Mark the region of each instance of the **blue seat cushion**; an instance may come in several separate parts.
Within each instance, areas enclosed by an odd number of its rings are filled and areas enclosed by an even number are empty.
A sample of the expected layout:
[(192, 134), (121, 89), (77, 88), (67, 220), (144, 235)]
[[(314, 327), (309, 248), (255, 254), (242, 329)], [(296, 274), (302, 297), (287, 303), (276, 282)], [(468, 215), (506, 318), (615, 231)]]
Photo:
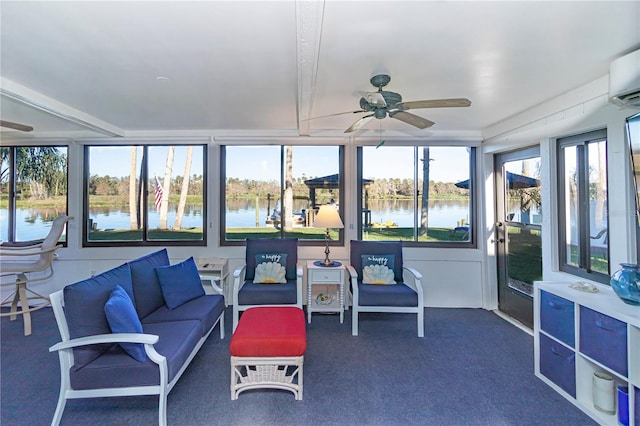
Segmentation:
[[(149, 360), (143, 363), (138, 362), (125, 353), (119, 345), (114, 345), (112, 349), (104, 353), (88, 364), (70, 374), (71, 387), (76, 390), (159, 385), (159, 372), (158, 365)], [(158, 335), (160, 340), (153, 346), (157, 352), (167, 358), (168, 370), (168, 380), (172, 380), (185, 362), (201, 338), (201, 326), (198, 320), (170, 322), (143, 324), (143, 333)]]
[(148, 324), (166, 321), (199, 320), (201, 327), (201, 336), (204, 336), (213, 326), (224, 310), (224, 297), (221, 295), (205, 295), (186, 302), (177, 308), (173, 309), (169, 309), (165, 304), (142, 320), (142, 324)]
[(160, 284), (154, 268), (161, 266), (170, 266), (168, 255), (166, 248), (161, 250), (139, 258), (128, 263), (131, 270), (131, 275), (133, 287), (134, 302), (139, 318), (143, 318), (157, 309), (165, 303)]
[(293, 280), (288, 280), (287, 283), (275, 284), (264, 284), (254, 283), (247, 280), (238, 293), (238, 304), (243, 305), (266, 305), (293, 304), (297, 304), (297, 283), (295, 279)]
[[(133, 297), (131, 274), (128, 264), (123, 265), (82, 281), (64, 287), (64, 299), (65, 305), (64, 310), (71, 339), (100, 334), (110, 334), (111, 330), (104, 309), (105, 305), (116, 285), (121, 286), (129, 296)], [(114, 344), (98, 344), (74, 348), (74, 361), (76, 368), (80, 368), (93, 360), (110, 348)]]
[(405, 284), (400, 282), (394, 285), (387, 285), (365, 284), (358, 282), (359, 298), (358, 305), (363, 306), (382, 306), (405, 307), (418, 307), (418, 297), (417, 292)]

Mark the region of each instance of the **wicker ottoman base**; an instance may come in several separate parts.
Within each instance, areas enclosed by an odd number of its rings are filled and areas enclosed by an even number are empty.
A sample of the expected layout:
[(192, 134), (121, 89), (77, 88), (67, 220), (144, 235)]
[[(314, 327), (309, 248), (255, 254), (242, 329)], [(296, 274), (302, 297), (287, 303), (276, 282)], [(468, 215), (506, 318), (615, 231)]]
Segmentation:
[(302, 400), (303, 396), (303, 366), (304, 356), (294, 357), (265, 357), (261, 358), (239, 357), (231, 356), (231, 399), (236, 400), (241, 392), (252, 389), (265, 388), (271, 388), (292, 391), (296, 400)]
[(268, 388), (286, 390), (292, 392), (296, 400), (303, 400), (303, 365), (306, 346), (306, 328), (303, 311), (295, 307), (257, 307), (249, 309), (244, 312), (232, 337), (230, 345), (231, 361), (231, 399), (236, 400), (241, 392), (252, 389)]

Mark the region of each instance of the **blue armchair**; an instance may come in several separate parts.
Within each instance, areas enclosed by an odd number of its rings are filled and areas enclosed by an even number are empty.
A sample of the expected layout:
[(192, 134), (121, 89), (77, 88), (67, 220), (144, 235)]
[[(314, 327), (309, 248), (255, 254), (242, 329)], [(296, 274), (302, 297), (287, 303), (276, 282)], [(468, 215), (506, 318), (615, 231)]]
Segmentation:
[[(298, 240), (294, 238), (286, 239), (246, 239), (246, 255), (245, 264), (234, 271), (233, 302), (233, 331), (237, 327), (240, 312), (255, 306), (294, 306), (302, 308), (302, 287), (303, 267), (298, 265), (297, 252), (297, 246)], [(277, 265), (268, 265), (270, 270), (272, 266), (282, 269), (280, 283), (265, 279), (263, 264), (260, 264), (260, 257), (272, 258)], [(259, 282), (261, 276), (263, 283)]]
[[(358, 336), (358, 317), (360, 312), (409, 313), (416, 313), (417, 319), (418, 337), (424, 337), (424, 309), (423, 290), (421, 282), (422, 275), (414, 269), (403, 265), (402, 250), (402, 242), (389, 242), (357, 241), (353, 240), (350, 246), (350, 264), (348, 268), (350, 276), (350, 289), (352, 296), (352, 336)], [(369, 264), (369, 259), (373, 259), (387, 266), (377, 270), (378, 265)], [(395, 284), (382, 284), (385, 273), (389, 283), (395, 281)]]

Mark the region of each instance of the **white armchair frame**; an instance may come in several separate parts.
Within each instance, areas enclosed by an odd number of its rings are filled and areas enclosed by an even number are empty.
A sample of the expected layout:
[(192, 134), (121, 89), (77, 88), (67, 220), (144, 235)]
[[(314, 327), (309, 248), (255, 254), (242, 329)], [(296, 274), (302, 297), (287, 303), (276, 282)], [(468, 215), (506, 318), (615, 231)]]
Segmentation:
[[(126, 396), (159, 395), (159, 426), (167, 425), (167, 399), (168, 395), (210, 334), (218, 322), (200, 340), (172, 381), (168, 382), (168, 369), (166, 357), (159, 354), (155, 349), (153, 345), (158, 342), (159, 336), (150, 334), (122, 333), (104, 334), (71, 339), (64, 311), (64, 290), (60, 290), (50, 295), (51, 303), (62, 341), (49, 348), (49, 352), (58, 352), (59, 357), (61, 378), (60, 392), (55, 413), (51, 424), (55, 426), (59, 425), (66, 403), (67, 399)], [(75, 390), (71, 388), (70, 375), (70, 370), (74, 364), (73, 348), (90, 344), (97, 344), (100, 343), (142, 343), (146, 353), (150, 360), (158, 365), (160, 377), (159, 385), (92, 389), (86, 390)], [(224, 314), (219, 318), (220, 338), (224, 339)]]
[(240, 290), (245, 283), (246, 264), (236, 269), (233, 274), (234, 279), (233, 292), (233, 332), (236, 328), (239, 320), (240, 311), (243, 311), (253, 307), (276, 306), (295, 306), (302, 309), (302, 294), (303, 272), (303, 268), (299, 261), (296, 265), (296, 292), (297, 290), (296, 298), (297, 302), (293, 304), (263, 305), (240, 305), (238, 302), (238, 295)]
[(403, 265), (403, 282), (417, 293), (418, 303), (417, 307), (375, 306), (359, 306), (359, 300), (358, 277), (357, 271), (348, 264), (347, 269), (349, 272), (351, 281), (352, 305), (352, 336), (358, 336), (358, 316), (360, 312), (406, 313), (413, 313), (417, 314), (417, 321), (418, 337), (424, 337), (424, 293), (421, 280), (422, 276), (416, 269)]
[[(42, 242), (32, 244), (13, 246), (0, 246), (0, 265), (1, 277), (15, 276), (15, 280), (0, 285), (15, 285), (15, 290), (0, 303), (0, 307), (11, 303), (11, 308), (9, 312), (0, 314), (0, 316), (10, 316), (11, 321), (15, 320), (19, 314), (23, 315), (24, 327), (25, 336), (31, 335), (31, 319), (30, 312), (49, 306), (50, 302), (48, 297), (26, 287), (28, 283), (46, 280), (53, 276), (53, 262), (56, 250), (62, 247), (58, 242), (64, 230), (65, 224), (74, 218), (69, 216), (60, 216), (53, 221), (50, 231)], [(40, 304), (33, 307), (29, 305), (29, 300), (40, 300)], [(31, 273), (44, 273), (44, 276), (32, 276)], [(18, 302), (20, 302), (20, 310), (18, 310)]]

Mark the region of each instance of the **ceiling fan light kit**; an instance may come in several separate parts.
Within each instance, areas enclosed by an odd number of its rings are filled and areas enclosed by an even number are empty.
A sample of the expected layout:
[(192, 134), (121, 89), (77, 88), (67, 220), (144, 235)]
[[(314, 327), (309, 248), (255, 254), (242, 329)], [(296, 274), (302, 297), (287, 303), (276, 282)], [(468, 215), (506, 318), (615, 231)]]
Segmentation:
[(403, 102), (401, 95), (395, 92), (381, 90), (391, 81), (391, 77), (386, 74), (379, 74), (371, 77), (370, 82), (379, 91), (364, 93), (359, 102), (361, 110), (349, 112), (347, 113), (357, 113), (368, 112), (372, 113), (362, 117), (345, 130), (345, 133), (350, 133), (358, 130), (364, 126), (371, 118), (382, 119), (387, 117), (394, 118), (420, 129), (424, 129), (433, 126), (434, 122), (414, 114), (405, 112), (410, 109), (451, 107), (470, 107), (471, 101), (465, 98), (439, 99)]

